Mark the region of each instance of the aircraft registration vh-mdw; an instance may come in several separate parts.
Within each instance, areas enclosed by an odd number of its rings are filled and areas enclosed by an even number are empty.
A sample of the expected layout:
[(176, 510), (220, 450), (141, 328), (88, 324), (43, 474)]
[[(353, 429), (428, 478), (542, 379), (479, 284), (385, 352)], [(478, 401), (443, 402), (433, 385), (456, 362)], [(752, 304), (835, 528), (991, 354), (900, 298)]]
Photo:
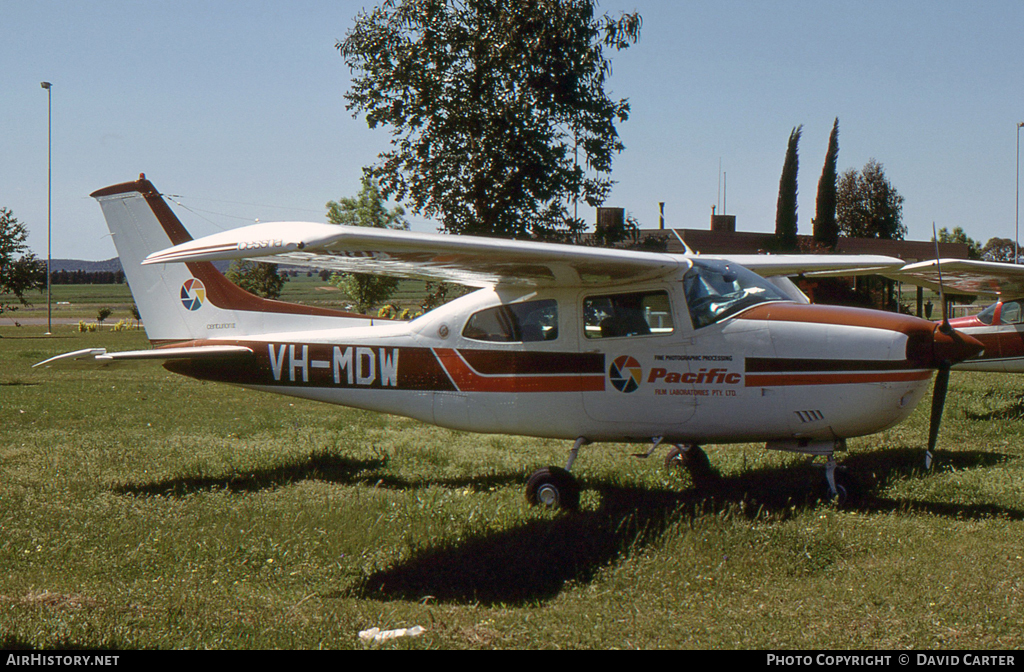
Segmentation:
[[(571, 509), (578, 507), (580, 488), (570, 471), (581, 447), (593, 442), (629, 442), (673, 446), (666, 461), (699, 470), (708, 460), (700, 445), (751, 442), (826, 458), (826, 479), (833, 496), (844, 497), (834, 455), (849, 438), (877, 432), (903, 421), (921, 400), (937, 370), (929, 448), (934, 446), (950, 367), (980, 352), (981, 343), (948, 327), (914, 317), (870, 310), (812, 305), (786, 276), (808, 271), (842, 269), (850, 273), (899, 268), (902, 261), (885, 257), (752, 255), (731, 258), (631, 251), (297, 222), (257, 224), (193, 240), (146, 176), (96, 191), (153, 349), (123, 352), (89, 349), (58, 356), (39, 365), (83, 359), (106, 365), (129, 360), (157, 360), (172, 372), (200, 379), (408, 417), (452, 429), (573, 440), (567, 466), (540, 469), (527, 480), (527, 499), (534, 504)], [(392, 321), (254, 297), (227, 281), (211, 261), (249, 259), (333, 270), (452, 281), (480, 289), (410, 321)]]

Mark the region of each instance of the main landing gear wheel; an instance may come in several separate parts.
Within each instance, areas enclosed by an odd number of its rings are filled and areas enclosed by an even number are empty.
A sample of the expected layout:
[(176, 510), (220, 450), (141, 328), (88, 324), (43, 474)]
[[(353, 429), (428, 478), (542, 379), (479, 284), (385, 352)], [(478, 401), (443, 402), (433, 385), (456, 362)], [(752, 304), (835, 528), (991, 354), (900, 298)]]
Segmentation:
[(665, 460), (666, 468), (675, 469), (685, 468), (689, 474), (695, 487), (700, 488), (715, 483), (719, 477), (717, 473), (712, 467), (706, 453), (697, 445), (684, 446), (676, 445), (667, 454)]
[(575, 478), (567, 470), (556, 467), (547, 467), (534, 472), (529, 478), (526, 488), (526, 499), (532, 505), (571, 511), (579, 510), (580, 488)]

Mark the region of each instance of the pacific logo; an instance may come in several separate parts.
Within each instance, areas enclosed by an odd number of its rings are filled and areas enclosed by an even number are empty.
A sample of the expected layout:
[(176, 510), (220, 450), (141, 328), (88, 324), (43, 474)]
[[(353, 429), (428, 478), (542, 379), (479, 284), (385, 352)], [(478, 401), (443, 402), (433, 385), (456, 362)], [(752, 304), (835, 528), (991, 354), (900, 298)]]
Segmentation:
[(199, 279), (195, 278), (191, 278), (183, 283), (180, 292), (180, 298), (184, 307), (190, 311), (196, 311), (202, 306), (206, 298), (206, 292), (205, 287)]
[(625, 393), (630, 393), (636, 391), (639, 387), (643, 377), (642, 367), (636, 359), (631, 356), (624, 355), (615, 359), (611, 365), (608, 372), (610, 382), (619, 391)]

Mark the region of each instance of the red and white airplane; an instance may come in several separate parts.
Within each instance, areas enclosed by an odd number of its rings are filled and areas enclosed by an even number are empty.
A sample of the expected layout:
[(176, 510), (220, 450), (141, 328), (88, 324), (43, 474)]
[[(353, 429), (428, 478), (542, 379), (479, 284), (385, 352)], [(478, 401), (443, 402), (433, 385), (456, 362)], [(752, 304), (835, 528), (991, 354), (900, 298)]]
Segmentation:
[(960, 332), (969, 334), (984, 345), (984, 352), (955, 366), (959, 370), (1024, 373), (1024, 274), (1024, 266), (1007, 263), (956, 259), (942, 259), (922, 262), (884, 273), (887, 277), (925, 287), (939, 292), (998, 297), (998, 301), (988, 306), (976, 315), (950, 319), (949, 324)]
[[(922, 319), (878, 311), (813, 305), (783, 276), (809, 270), (897, 269), (902, 261), (883, 257), (789, 256), (719, 257), (640, 252), (297, 222), (256, 224), (193, 241), (149, 180), (141, 179), (92, 193), (100, 203), (154, 350), (121, 352), (90, 349), (59, 356), (40, 364), (86, 359), (105, 364), (142, 359), (161, 360), (169, 370), (186, 376), (409, 417), (453, 429), (573, 440), (567, 466), (539, 469), (527, 482), (529, 502), (572, 509), (579, 504), (579, 486), (570, 471), (581, 447), (592, 442), (638, 442), (674, 445), (667, 461), (697, 469), (708, 462), (699, 445), (765, 441), (767, 447), (827, 457), (826, 478), (833, 495), (843, 495), (834, 457), (849, 438), (877, 432), (905, 420), (924, 395), (934, 372), (938, 370), (929, 449), (933, 447), (950, 367), (978, 353), (983, 346), (972, 338)], [(257, 298), (229, 283), (210, 262), (242, 258), (328, 269), (447, 280), (481, 288), (409, 322), (392, 321)]]

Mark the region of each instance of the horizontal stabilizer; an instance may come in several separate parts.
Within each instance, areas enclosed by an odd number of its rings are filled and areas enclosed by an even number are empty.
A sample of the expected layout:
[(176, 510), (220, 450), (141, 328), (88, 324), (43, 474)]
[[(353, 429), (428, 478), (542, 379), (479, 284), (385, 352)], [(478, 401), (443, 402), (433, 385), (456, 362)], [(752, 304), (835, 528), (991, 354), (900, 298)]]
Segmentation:
[(213, 359), (246, 356), (253, 354), (251, 349), (243, 346), (223, 345), (171, 347), (146, 350), (126, 351), (110, 353), (104, 348), (89, 348), (59, 355), (33, 365), (33, 368), (41, 366), (49, 366), (54, 364), (83, 363), (101, 366), (122, 362), (141, 361), (163, 362), (169, 360), (192, 359)]

